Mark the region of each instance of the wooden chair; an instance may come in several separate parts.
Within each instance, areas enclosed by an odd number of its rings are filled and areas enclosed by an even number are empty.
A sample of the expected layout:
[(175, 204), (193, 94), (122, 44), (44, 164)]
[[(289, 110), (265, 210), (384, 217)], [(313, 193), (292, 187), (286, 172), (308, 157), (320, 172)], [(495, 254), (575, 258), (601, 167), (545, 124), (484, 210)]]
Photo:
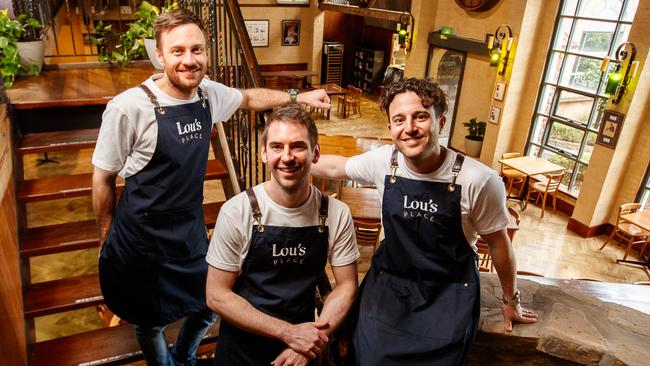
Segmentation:
[(478, 267), (480, 272), (493, 272), (494, 268), (489, 250), (488, 244), (479, 236), (476, 243), (477, 249), (478, 263)]
[(520, 219), (520, 213), (515, 209), (511, 207), (508, 207), (507, 209), (510, 215), (516, 224), (516, 228), (510, 228), (510, 226), (507, 230), (507, 233), (511, 241), (512, 242), (513, 242), (514, 236), (519, 229)]
[[(505, 166), (501, 163), (501, 170), (500, 175), (506, 179), (507, 191), (507, 196), (510, 196), (512, 189), (515, 184), (519, 184), (519, 192), (524, 188), (523, 185), (526, 179), (526, 174), (520, 172), (515, 169)], [(508, 159), (512, 158), (521, 157), (523, 154), (516, 152), (502, 154), (502, 159)]]
[(535, 203), (537, 204), (541, 196), (542, 200), (542, 206), (541, 217), (545, 216), (544, 215), (545, 207), (548, 194), (552, 194), (553, 202), (552, 200), (554, 213), (556, 210), (556, 198), (560, 183), (561, 183), (564, 172), (554, 174), (549, 174), (545, 175), (547, 180), (543, 182), (531, 181), (529, 183), (529, 189), (526, 197), (525, 204), (523, 209), (525, 209), (528, 203), (529, 198), (532, 192), (537, 192), (538, 194)]
[(357, 245), (364, 246), (373, 247), (373, 254), (374, 254), (379, 243), (381, 231), (381, 222), (368, 222), (356, 219), (353, 219), (355, 232), (357, 241)]
[(358, 113), (361, 118), (361, 111), (360, 102), (362, 94), (362, 90), (353, 86), (353, 85), (348, 84), (347, 88), (349, 91), (349, 93), (343, 96), (339, 96), (337, 104), (337, 109), (339, 114), (342, 118), (346, 118), (350, 115), (352, 110), (356, 114)]
[(650, 233), (631, 223), (620, 217), (621, 216), (639, 211), (641, 207), (641, 203), (628, 203), (620, 206), (618, 211), (617, 222), (616, 226), (607, 240), (600, 248), (601, 251), (615, 236), (626, 241), (627, 243), (626, 250), (623, 259), (624, 261), (626, 259), (631, 249), (635, 245), (639, 245), (644, 244), (640, 252), (639, 251), (641, 258), (645, 250)]

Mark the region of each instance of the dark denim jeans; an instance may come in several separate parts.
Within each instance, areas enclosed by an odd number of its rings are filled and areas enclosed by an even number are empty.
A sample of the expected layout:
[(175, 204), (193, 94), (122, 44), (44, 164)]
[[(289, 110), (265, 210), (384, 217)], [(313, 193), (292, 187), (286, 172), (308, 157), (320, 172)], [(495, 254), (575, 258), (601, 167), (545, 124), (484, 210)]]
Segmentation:
[(165, 336), (165, 330), (168, 326), (150, 327), (141, 327), (136, 325), (136, 337), (145, 357), (148, 366), (195, 366), (196, 362), (196, 351), (202, 339), (210, 325), (215, 321), (217, 316), (209, 308), (206, 311), (186, 318), (178, 335), (173, 347), (170, 352)]

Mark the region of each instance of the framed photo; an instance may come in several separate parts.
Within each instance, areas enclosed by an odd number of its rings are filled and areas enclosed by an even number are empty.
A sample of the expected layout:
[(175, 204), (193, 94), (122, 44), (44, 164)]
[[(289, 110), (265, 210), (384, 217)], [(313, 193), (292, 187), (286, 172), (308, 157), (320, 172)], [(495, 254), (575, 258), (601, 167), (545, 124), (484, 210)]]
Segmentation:
[(269, 20), (244, 20), (245, 24), (253, 47), (269, 47)]
[(498, 124), (500, 116), (501, 109), (500, 108), (496, 106), (492, 106), (490, 111), (489, 118), (489, 122), (494, 124)]
[(282, 20), (282, 46), (298, 46), (300, 42), (300, 20)]
[(625, 115), (621, 113), (615, 111), (609, 110), (605, 110), (604, 112), (596, 142), (597, 143), (611, 148), (615, 148), (620, 134), (625, 117)]
[(506, 87), (506, 83), (500, 82), (499, 81), (496, 85), (494, 93), (494, 99), (499, 101), (503, 101), (505, 93)]

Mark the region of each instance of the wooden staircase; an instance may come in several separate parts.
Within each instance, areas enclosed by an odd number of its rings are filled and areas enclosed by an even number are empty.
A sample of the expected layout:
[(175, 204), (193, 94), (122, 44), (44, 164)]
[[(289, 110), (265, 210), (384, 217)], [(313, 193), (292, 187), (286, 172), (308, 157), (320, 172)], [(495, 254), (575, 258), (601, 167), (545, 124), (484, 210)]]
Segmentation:
[[(29, 260), (34, 257), (99, 247), (98, 233), (94, 219), (39, 227), (27, 228), (28, 222), (20, 231), (20, 254), (24, 263), (24, 314), (27, 324), (33, 326), (36, 317), (100, 305), (103, 301), (97, 273), (93, 273), (30, 284)], [(44, 365), (52, 366), (65, 365), (110, 365), (121, 364), (142, 359), (142, 355), (134, 335), (134, 329), (130, 323), (32, 344), (31, 364), (35, 366)], [(90, 196), (92, 191), (92, 173), (21, 180), (19, 176), (16, 188), (19, 212), (23, 211), (26, 203), (49, 201), (73, 197)], [(70, 151), (93, 148), (97, 139), (98, 129), (82, 129), (73, 131), (29, 133), (18, 138), (14, 149), (19, 165), (23, 160), (23, 156), (27, 154)], [(207, 165), (205, 180), (228, 180), (229, 174), (221, 160), (211, 159)], [(213, 227), (223, 201), (204, 204), (205, 223), (208, 229)], [(213, 351), (218, 330), (213, 326), (204, 341), (209, 347), (202, 348), (204, 352)], [(167, 332), (168, 340), (174, 339), (179, 327), (177, 323)], [(125, 182), (121, 179), (118, 183), (118, 192)], [(16, 170), (22, 172), (22, 166)]]

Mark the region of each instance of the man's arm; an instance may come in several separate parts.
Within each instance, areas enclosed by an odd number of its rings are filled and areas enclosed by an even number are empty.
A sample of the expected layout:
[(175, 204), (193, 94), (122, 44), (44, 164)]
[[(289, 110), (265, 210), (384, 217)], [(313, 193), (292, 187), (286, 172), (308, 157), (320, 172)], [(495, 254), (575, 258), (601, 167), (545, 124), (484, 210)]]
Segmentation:
[(326, 331), (329, 326), (327, 322), (316, 322), (296, 324), (295, 325), (268, 315), (258, 310), (247, 301), (232, 290), (238, 276), (236, 272), (225, 271), (209, 265), (206, 288), (206, 300), (208, 306), (226, 321), (243, 330), (282, 341), (292, 349), (312, 359), (319, 355), (328, 341)]
[[(291, 100), (289, 93), (284, 91), (260, 88), (254, 88), (252, 89), (246, 89), (242, 90), (243, 98), (241, 108), (246, 109), (251, 109), (257, 111), (265, 110), (284, 105), (289, 104)], [(330, 99), (326, 92), (321, 89), (300, 93), (297, 96), (297, 103), (306, 104), (311, 107), (331, 109)]]
[[(506, 228), (493, 233), (482, 235), (481, 236), (488, 244), (493, 263), (498, 275), (502, 288), (504, 298), (511, 299), (514, 297), (516, 289), (516, 263), (510, 240), (507, 234)], [(502, 309), (504, 320), (504, 330), (508, 332), (512, 331), (512, 320), (523, 323), (533, 323), (537, 321), (537, 314), (530, 310), (524, 308), (519, 304), (512, 306), (503, 304)]]
[(349, 158), (347, 157), (336, 155), (329, 155), (325, 154), (320, 156), (318, 161), (316, 164), (312, 164), (311, 174), (317, 177), (329, 179), (349, 179), (345, 170), (345, 166)]
[[(357, 280), (357, 267), (356, 262), (343, 266), (333, 266), (332, 271), (334, 275), (336, 283), (336, 287), (328, 296), (323, 306), (319, 319), (319, 321), (327, 321), (331, 326), (325, 330), (328, 335), (332, 334), (339, 326), (347, 314), (353, 302), (358, 287)], [(274, 366), (285, 365), (306, 365), (308, 360), (295, 353), (292, 349), (287, 348), (270, 364)]]
[(93, 210), (95, 215), (99, 233), (99, 241), (101, 246), (107, 238), (110, 229), (116, 198), (116, 187), (115, 187), (117, 172), (109, 172), (95, 166), (92, 181), (92, 198)]

